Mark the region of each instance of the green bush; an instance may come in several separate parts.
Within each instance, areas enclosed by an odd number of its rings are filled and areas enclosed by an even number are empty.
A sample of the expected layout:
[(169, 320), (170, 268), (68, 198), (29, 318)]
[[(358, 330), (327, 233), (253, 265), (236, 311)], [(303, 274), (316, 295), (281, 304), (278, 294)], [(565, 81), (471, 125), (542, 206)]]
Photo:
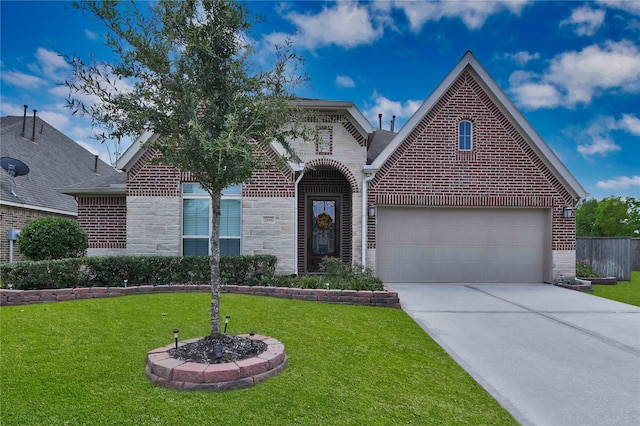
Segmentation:
[[(172, 257), (168, 256), (110, 256), (38, 261), (27, 261), (0, 265), (0, 278), (4, 286), (10, 285), (19, 290), (83, 287), (122, 287), (126, 279), (128, 285), (206, 284), (210, 282), (209, 256)], [(331, 258), (324, 259), (321, 264), (322, 274), (303, 276), (275, 275), (277, 257), (270, 255), (257, 255), (253, 256), (222, 256), (220, 263), (221, 285), (246, 285), (326, 289), (327, 285), (331, 289), (372, 290), (383, 290), (383, 282), (368, 269), (357, 264), (353, 266), (343, 264), (339, 259)]]
[(76, 222), (69, 219), (56, 217), (44, 217), (32, 221), (23, 228), (18, 238), (18, 246), (21, 253), (31, 260), (45, 260), (71, 258), (84, 256), (88, 247), (88, 238), (87, 234)]
[(320, 268), (321, 274), (306, 275), (298, 276), (264, 276), (262, 281), (267, 281), (262, 285), (268, 285), (282, 287), (290, 287), (306, 289), (324, 289), (359, 290), (384, 290), (384, 285), (381, 279), (377, 278), (369, 268), (365, 268), (361, 265), (356, 263), (352, 266), (344, 263), (339, 259), (326, 257), (321, 261)]
[(576, 276), (579, 277), (599, 277), (599, 276), (593, 269), (591, 265), (587, 262), (577, 262), (576, 265)]
[[(49, 289), (73, 287), (94, 287), (123, 286), (126, 279), (128, 285), (202, 284), (210, 283), (209, 256), (174, 257), (166, 256), (114, 256), (112, 257), (95, 257), (55, 260), (29, 261), (0, 265), (0, 277), (4, 286), (11, 284), (15, 289), (27, 290), (32, 289)], [(268, 255), (244, 256), (222, 257), (220, 264), (221, 284), (261, 285), (266, 278), (274, 275), (277, 257)]]

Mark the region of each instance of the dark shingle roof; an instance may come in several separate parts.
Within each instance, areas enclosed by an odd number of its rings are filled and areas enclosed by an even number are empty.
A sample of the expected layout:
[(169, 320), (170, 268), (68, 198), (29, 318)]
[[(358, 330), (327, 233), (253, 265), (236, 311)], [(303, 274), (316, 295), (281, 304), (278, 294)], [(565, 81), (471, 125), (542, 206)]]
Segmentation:
[(15, 158), (25, 163), (30, 169), (29, 175), (15, 178), (14, 190), (18, 197), (11, 195), (9, 175), (4, 170), (0, 170), (0, 200), (21, 204), (28, 208), (39, 208), (60, 210), (71, 213), (77, 213), (77, 204), (72, 196), (62, 194), (58, 189), (97, 179), (106, 180), (119, 179), (121, 174), (109, 165), (99, 160), (95, 171), (95, 156), (77, 143), (38, 117), (35, 124), (35, 141), (31, 140), (33, 133), (33, 117), (26, 118), (25, 136), (21, 137), (23, 125), (23, 117), (1, 117), (0, 122), (0, 156)]
[(368, 144), (367, 159), (367, 164), (371, 164), (384, 149), (391, 141), (396, 135), (397, 133), (382, 129), (376, 129), (371, 136)]

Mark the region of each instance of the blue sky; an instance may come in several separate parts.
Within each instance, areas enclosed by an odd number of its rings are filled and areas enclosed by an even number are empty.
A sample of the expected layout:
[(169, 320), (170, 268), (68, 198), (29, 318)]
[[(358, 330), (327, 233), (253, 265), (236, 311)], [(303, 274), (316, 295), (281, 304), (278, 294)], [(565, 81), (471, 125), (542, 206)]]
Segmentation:
[[(377, 127), (379, 113), (383, 114), (383, 128), (388, 128), (392, 115), (396, 115), (397, 131), (466, 52), (470, 50), (594, 199), (611, 195), (640, 197), (640, 0), (568, 2), (513, 0), (508, 1), (467, 1), (429, 2), (422, 1), (248, 2), (250, 9), (264, 17), (248, 37), (258, 49), (257, 62), (268, 64), (272, 58), (273, 45), (290, 36), (298, 53), (306, 59), (305, 70), (311, 79), (310, 86), (299, 91), (300, 97), (352, 101)], [(93, 132), (89, 120), (72, 116), (64, 106), (68, 91), (55, 83), (63, 81), (71, 72), (59, 54), (109, 59), (103, 27), (63, 1), (1, 1), (0, 68), (0, 115), (22, 115), (25, 103), (49, 123), (109, 162), (117, 149), (115, 144), (101, 145), (91, 139)]]

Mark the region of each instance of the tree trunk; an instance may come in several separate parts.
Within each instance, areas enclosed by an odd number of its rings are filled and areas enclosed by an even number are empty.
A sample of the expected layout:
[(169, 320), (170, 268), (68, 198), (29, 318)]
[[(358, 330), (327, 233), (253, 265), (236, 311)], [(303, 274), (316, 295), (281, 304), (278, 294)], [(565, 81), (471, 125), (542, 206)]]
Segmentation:
[(211, 335), (215, 335), (220, 333), (220, 237), (220, 215), (221, 195), (219, 192), (216, 194), (211, 194), (211, 227), (210, 244), (211, 248), (210, 261), (211, 279), (210, 277), (211, 287), (211, 303), (210, 307)]

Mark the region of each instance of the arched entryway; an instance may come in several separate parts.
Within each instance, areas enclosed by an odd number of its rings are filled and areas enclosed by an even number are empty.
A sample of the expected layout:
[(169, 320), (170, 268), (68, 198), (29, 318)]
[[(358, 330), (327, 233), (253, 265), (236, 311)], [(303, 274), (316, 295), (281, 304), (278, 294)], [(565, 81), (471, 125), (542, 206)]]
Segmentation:
[(298, 186), (298, 270), (307, 273), (318, 272), (320, 261), (325, 257), (336, 257), (349, 264), (352, 262), (352, 186), (342, 172), (330, 166), (318, 166), (311, 170), (307, 170)]

